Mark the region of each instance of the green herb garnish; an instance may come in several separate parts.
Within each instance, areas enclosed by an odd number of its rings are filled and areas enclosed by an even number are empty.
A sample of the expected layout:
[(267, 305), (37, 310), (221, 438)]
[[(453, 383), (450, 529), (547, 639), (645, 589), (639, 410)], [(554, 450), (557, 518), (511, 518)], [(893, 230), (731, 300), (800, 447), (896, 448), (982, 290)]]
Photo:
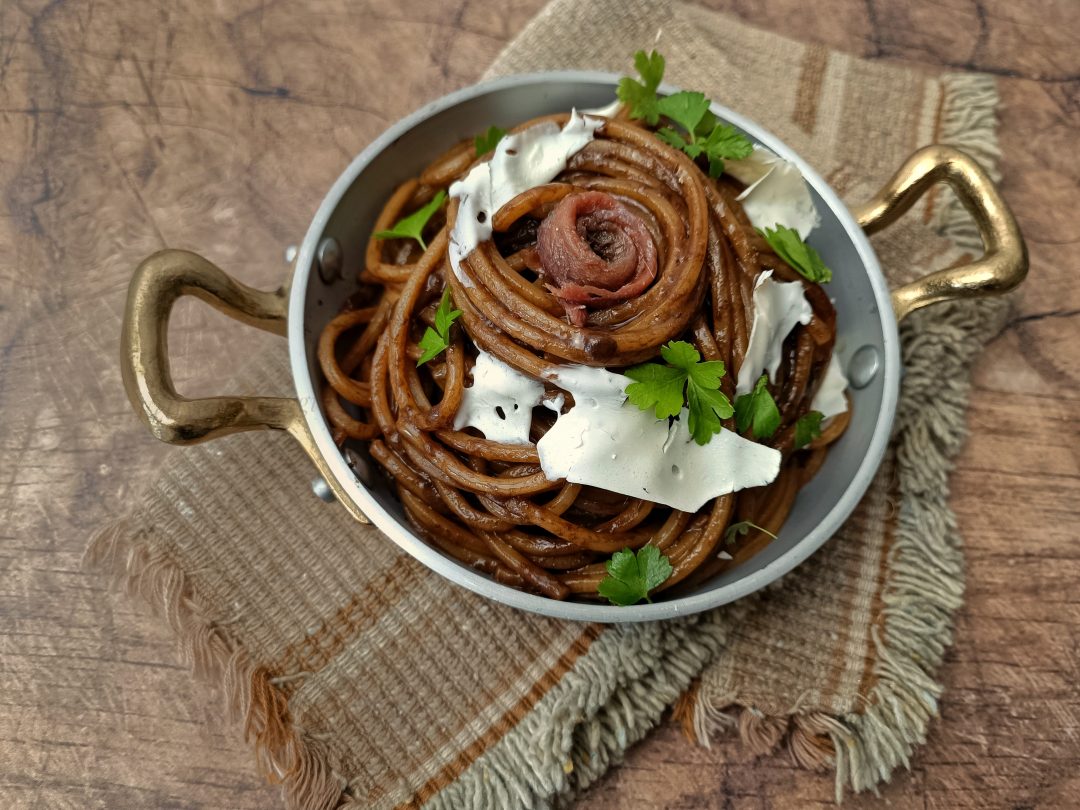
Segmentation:
[(435, 328), (428, 327), (419, 342), (419, 347), (424, 350), (416, 365), (423, 365), (447, 349), (450, 345), (449, 336), (449, 329), (453, 322), (463, 313), (459, 310), (451, 310), (450, 290), (448, 286), (444, 291), (435, 315)]
[(508, 132), (492, 124), (483, 135), (477, 135), (474, 140), (476, 156), (479, 157), (493, 150), (499, 142)]
[(626, 77), (620, 80), (617, 91), (618, 98), (627, 105), (631, 117), (652, 125), (659, 123), (660, 116), (664, 116), (683, 127), (685, 135), (670, 127), (664, 127), (656, 132), (657, 137), (695, 159), (704, 154), (708, 162), (710, 176), (718, 177), (724, 172), (724, 159), (744, 159), (752, 153), (753, 144), (732, 126), (720, 123), (709, 109), (710, 103), (703, 93), (684, 91), (662, 98), (657, 96), (656, 90), (664, 76), (665, 58), (655, 50), (647, 56), (644, 51), (637, 51), (633, 59), (642, 81)]
[(647, 124), (655, 125), (659, 119), (659, 113), (657, 109), (658, 100), (656, 90), (662, 79), (665, 67), (664, 57), (654, 50), (648, 55), (643, 51), (637, 51), (634, 56), (634, 63), (642, 82), (628, 77), (621, 78), (617, 90), (617, 97), (628, 106), (631, 117), (644, 120)]
[(798, 419), (795, 424), (794, 443), (794, 448), (797, 449), (804, 447), (821, 435), (821, 424), (823, 417), (823, 413), (816, 411), (809, 411)]
[(811, 282), (824, 283), (831, 281), (832, 272), (824, 263), (817, 251), (803, 241), (796, 230), (777, 224), (775, 230), (767, 228), (758, 231), (780, 258)]
[(649, 601), (648, 593), (660, 585), (671, 576), (673, 569), (668, 559), (655, 545), (645, 545), (636, 553), (628, 548), (617, 552), (604, 564), (608, 574), (598, 585), (598, 593), (616, 605), (627, 606), (635, 604), (642, 599)]
[(681, 92), (661, 99), (657, 107), (663, 115), (683, 127), (685, 135), (668, 126), (658, 130), (657, 136), (673, 147), (680, 149), (694, 159), (704, 154), (709, 163), (709, 174), (717, 178), (723, 171), (725, 159), (741, 159), (750, 155), (753, 147), (750, 141), (730, 125), (719, 123), (716, 118), (709, 110), (709, 101), (703, 94), (695, 92)]
[(781, 416), (773, 398), (767, 389), (768, 377), (763, 373), (756, 383), (752, 391), (737, 398), (735, 404), (736, 428), (741, 433), (745, 433), (749, 427), (754, 437), (758, 439), (770, 438), (780, 426)]
[(704, 151), (709, 161), (709, 173), (713, 178), (718, 177), (724, 172), (724, 159), (740, 160), (749, 157), (753, 150), (753, 145), (746, 136), (736, 130), (733, 126), (726, 124), (716, 124), (705, 140)]
[(660, 99), (657, 106), (659, 112), (681, 126), (686, 130), (689, 143), (671, 128), (667, 127), (658, 131), (658, 135), (670, 143), (669, 139), (674, 138), (674, 145), (686, 144), (678, 147), (685, 149), (687, 145), (694, 151), (688, 151), (692, 158), (701, 153), (701, 146), (698, 142), (695, 132), (708, 110), (710, 103), (703, 93), (690, 91), (682, 91)]
[(777, 539), (775, 534), (760, 526), (759, 526), (748, 520), (744, 520), (729, 525), (725, 531), (724, 538), (725, 543), (731, 543), (735, 540), (736, 536), (746, 536), (750, 530), (756, 530), (765, 534), (774, 539)]
[(626, 370), (625, 375), (634, 381), (625, 388), (629, 400), (643, 410), (653, 410), (658, 420), (680, 415), (685, 400), (689, 413), (688, 430), (699, 445), (705, 445), (721, 428), (721, 420), (732, 417), (734, 410), (726, 395), (719, 390), (720, 380), (726, 372), (723, 361), (702, 361), (699, 352), (690, 344), (684, 341), (672, 341), (661, 348), (661, 355), (667, 364), (647, 363)]
[(446, 198), (446, 194), (443, 190), (439, 190), (430, 202), (413, 213), (399, 220), (391, 229), (378, 231), (373, 235), (377, 238), (383, 239), (406, 238), (415, 239), (426, 252), (427, 246), (422, 237), (423, 229), (433, 215), (442, 205)]
[(719, 177), (724, 169), (724, 159), (743, 159), (750, 155), (753, 149), (752, 143), (731, 125), (719, 123), (709, 110), (709, 101), (703, 94), (695, 92), (681, 92), (661, 99), (657, 105), (660, 113), (683, 127), (685, 135), (668, 126), (659, 130), (655, 134), (666, 143), (681, 150), (694, 159), (703, 155), (708, 159), (710, 176)]

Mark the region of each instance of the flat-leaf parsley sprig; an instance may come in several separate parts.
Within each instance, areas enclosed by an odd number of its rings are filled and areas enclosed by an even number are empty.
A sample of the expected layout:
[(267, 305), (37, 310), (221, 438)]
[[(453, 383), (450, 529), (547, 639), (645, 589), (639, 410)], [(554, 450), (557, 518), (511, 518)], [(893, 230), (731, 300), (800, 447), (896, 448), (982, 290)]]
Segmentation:
[(744, 159), (753, 152), (753, 144), (732, 126), (719, 123), (709, 111), (709, 101), (702, 93), (683, 91), (661, 99), (657, 105), (660, 113), (683, 127), (685, 135), (670, 127), (665, 127), (657, 131), (657, 136), (673, 147), (680, 149), (694, 159), (704, 155), (708, 161), (710, 177), (719, 177), (724, 171), (724, 159)]
[(496, 146), (508, 132), (496, 126), (492, 125), (482, 134), (475, 137), (474, 142), (476, 156), (480, 157), (495, 149)]
[(811, 443), (815, 439), (821, 435), (821, 423), (824, 417), (822, 413), (817, 411), (809, 411), (798, 419), (795, 424), (794, 439), (793, 441), (794, 449), (800, 449)]
[(380, 239), (409, 238), (414, 239), (419, 243), (422, 249), (426, 251), (427, 245), (422, 237), (422, 233), (429, 220), (442, 205), (446, 198), (446, 192), (440, 189), (430, 202), (413, 213), (399, 220), (391, 229), (377, 231), (374, 236)]
[(720, 380), (726, 372), (723, 361), (701, 361), (700, 353), (690, 344), (684, 341), (671, 341), (661, 348), (661, 356), (667, 364), (647, 363), (626, 370), (625, 375), (634, 381), (625, 388), (628, 400), (643, 410), (653, 410), (658, 420), (678, 416), (685, 403), (689, 413), (688, 430), (699, 445), (705, 445), (721, 428), (721, 421), (730, 418), (734, 412), (733, 406), (725, 394), (719, 390)]
[(826, 266), (819, 253), (812, 247), (804, 242), (796, 230), (777, 224), (774, 229), (758, 229), (758, 233), (764, 238), (779, 257), (808, 280), (815, 283), (829, 283), (832, 278), (832, 271)]
[(634, 64), (641, 78), (640, 82), (628, 77), (622, 78), (618, 85), (616, 95), (622, 102), (628, 106), (631, 117), (642, 120), (651, 125), (658, 124), (659, 118), (656, 90), (663, 77), (665, 66), (664, 57), (655, 50), (647, 55), (642, 49), (634, 54)]
[(671, 576), (673, 569), (667, 557), (655, 545), (645, 545), (636, 552), (628, 548), (617, 552), (604, 564), (608, 574), (598, 584), (598, 593), (616, 605), (623, 606), (633, 605), (643, 599), (650, 601), (648, 594)]
[(415, 365), (419, 366), (428, 362), (446, 350), (450, 346), (449, 331), (454, 321), (462, 315), (462, 311), (452, 309), (449, 287), (445, 288), (434, 318), (435, 324), (434, 328), (428, 326), (418, 345), (424, 351)]
[(781, 423), (781, 416), (775, 401), (767, 388), (768, 376), (763, 373), (756, 383), (752, 391), (737, 398), (735, 404), (736, 427), (739, 433), (746, 433), (749, 428), (755, 439), (767, 439), (774, 435)]
[(647, 56), (644, 51), (637, 51), (633, 59), (642, 81), (626, 77), (620, 80), (616, 96), (628, 106), (630, 116), (651, 125), (659, 124), (661, 115), (683, 128), (683, 134), (670, 126), (659, 129), (655, 134), (664, 142), (683, 151), (693, 159), (703, 156), (707, 159), (710, 177), (718, 177), (724, 172), (724, 159), (743, 159), (751, 154), (754, 145), (731, 125), (721, 123), (709, 109), (710, 101), (700, 92), (684, 91), (660, 98), (655, 91), (662, 80), (665, 66), (664, 58), (655, 50)]

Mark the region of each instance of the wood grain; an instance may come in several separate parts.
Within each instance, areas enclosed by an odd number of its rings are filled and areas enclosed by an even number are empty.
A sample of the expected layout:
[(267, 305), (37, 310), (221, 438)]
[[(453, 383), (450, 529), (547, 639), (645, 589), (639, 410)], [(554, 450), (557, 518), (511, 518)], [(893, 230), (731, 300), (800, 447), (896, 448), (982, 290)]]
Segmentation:
[[(123, 291), (138, 258), (162, 245), (196, 247), (248, 283), (272, 287), (283, 275), (282, 247), (299, 239), (318, 200), (347, 160), (388, 124), (424, 101), (472, 81), (542, 4), (540, 0), (499, 3), (370, 2), (355, 6), (242, 2), (208, 6), (193, 0), (158, 5), (23, 1), (0, 5), (0, 466), (0, 805), (18, 808), (248, 808), (277, 806), (276, 796), (254, 774), (251, 755), (212, 697), (180, 666), (168, 631), (78, 567), (82, 547), (91, 530), (124, 509), (167, 450), (147, 436), (123, 397), (116, 358)], [(1080, 20), (1074, 0), (1017, 3), (1004, 0), (819, 0), (811, 14), (800, 0), (712, 0), (709, 4), (775, 30), (873, 58), (996, 73), (1002, 93), (1003, 188), (1030, 243), (1033, 269), (1012, 323), (978, 363), (972, 400), (972, 436), (954, 477), (954, 502), (968, 546), (968, 597), (942, 677), (948, 689), (928, 743), (882, 793), (890, 808), (1075, 807), (1080, 790), (1080, 551), (1075, 544), (1080, 508), (1080, 217)], [(735, 741), (692, 749), (669, 724), (640, 746), (580, 804), (587, 808), (799, 808), (832, 803), (831, 779), (796, 769), (784, 754), (751, 762)], [(213, 392), (248, 352), (276, 339), (239, 329), (204, 308), (181, 306), (170, 333), (182, 391)], [(857, 797), (846, 806), (877, 806), (874, 797)]]

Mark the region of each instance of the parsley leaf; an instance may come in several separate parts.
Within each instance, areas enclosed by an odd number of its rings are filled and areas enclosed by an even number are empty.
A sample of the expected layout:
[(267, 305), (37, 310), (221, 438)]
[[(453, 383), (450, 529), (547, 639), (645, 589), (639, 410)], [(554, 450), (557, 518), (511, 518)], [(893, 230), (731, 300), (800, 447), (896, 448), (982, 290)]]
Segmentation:
[(728, 124), (716, 124), (706, 138), (704, 144), (704, 151), (709, 159), (709, 174), (713, 177), (719, 177), (723, 172), (725, 159), (741, 160), (747, 157), (753, 152), (753, 146), (747, 137)]
[(499, 142), (508, 132), (494, 125), (490, 125), (486, 132), (475, 137), (474, 141), (476, 157), (479, 157), (493, 150)]
[(659, 119), (656, 90), (662, 79), (665, 67), (664, 57), (655, 50), (648, 55), (643, 51), (637, 51), (634, 56), (634, 64), (642, 80), (641, 82), (626, 76), (620, 80), (617, 90), (617, 97), (628, 106), (631, 118), (644, 119), (648, 124), (655, 125)]
[(449, 328), (455, 320), (462, 315), (462, 311), (451, 309), (450, 291), (448, 286), (444, 291), (435, 315), (435, 328), (428, 327), (419, 342), (420, 348), (424, 350), (416, 365), (423, 365), (447, 349), (450, 345), (449, 336)]
[(657, 419), (664, 419), (678, 415), (681, 411), (684, 403), (684, 389), (687, 376), (683, 370), (670, 366), (648, 363), (627, 370), (625, 375), (636, 381), (626, 387), (626, 392), (629, 399), (642, 410), (653, 408)]
[(743, 159), (751, 154), (753, 146), (749, 139), (730, 125), (720, 123), (714, 114), (709, 111), (709, 102), (703, 94), (694, 92), (680, 92), (662, 99), (657, 104), (659, 112), (682, 126), (686, 132), (685, 136), (668, 126), (659, 130), (655, 134), (666, 143), (684, 152), (695, 159), (704, 154), (708, 160), (710, 176), (719, 177), (724, 169), (724, 159)]
[(708, 136), (717, 125), (719, 121), (716, 115), (707, 109), (695, 130), (695, 135), (702, 136)]
[(664, 75), (665, 65), (664, 57), (654, 50), (648, 55), (643, 51), (636, 51), (633, 61), (642, 81), (626, 77), (620, 80), (616, 96), (628, 107), (630, 116), (655, 126), (663, 115), (680, 126), (687, 132), (685, 136), (669, 126), (656, 131), (657, 136), (667, 144), (686, 153), (694, 160), (703, 154), (708, 159), (709, 173), (714, 178), (723, 173), (725, 159), (741, 159), (749, 156), (753, 147), (750, 141), (730, 125), (722, 124), (709, 109), (710, 101), (700, 92), (682, 91), (660, 99), (655, 92)]
[(655, 545), (644, 545), (636, 554), (628, 548), (615, 553), (605, 564), (608, 575), (598, 584), (598, 593), (616, 605), (623, 606), (633, 605), (642, 599), (649, 601), (648, 593), (660, 585), (671, 576), (673, 569), (668, 559)]
[(695, 131), (709, 109), (710, 102), (702, 92), (682, 91), (660, 99), (656, 105), (659, 113), (676, 122), (687, 131), (691, 145), (696, 142)]
[(752, 391), (737, 398), (735, 404), (736, 428), (741, 433), (745, 433), (751, 427), (754, 438), (763, 439), (771, 437), (779, 427), (781, 422), (780, 414), (775, 402), (766, 387), (768, 380), (767, 374), (763, 373)]
[(795, 424), (794, 445), (794, 449), (799, 449), (807, 445), (821, 435), (821, 424), (823, 417), (823, 413), (816, 411), (809, 411), (798, 419)]
[(726, 395), (718, 390), (709, 390), (691, 383), (688, 387), (688, 401), (689, 411), (688, 430), (699, 445), (707, 444), (713, 435), (720, 432), (722, 419), (730, 418), (733, 412), (732, 405)]
[(687, 142), (680, 133), (669, 127), (666, 127), (656, 132), (657, 137), (675, 148), (683, 151), (692, 158), (696, 159), (702, 152), (704, 148), (702, 142)]
[(442, 205), (446, 198), (446, 194), (443, 190), (439, 190), (430, 202), (413, 213), (399, 220), (391, 229), (377, 231), (374, 236), (380, 239), (409, 238), (415, 239), (426, 252), (427, 246), (422, 237), (423, 230), (429, 220)]
[(663, 77), (665, 69), (665, 58), (654, 49), (648, 56), (642, 49), (634, 54), (634, 63), (646, 86), (654, 90), (658, 87)]
[(724, 538), (725, 543), (731, 543), (735, 540), (736, 536), (746, 536), (751, 529), (762, 532), (776, 540), (776, 535), (764, 528), (755, 524), (748, 520), (743, 520), (729, 525), (725, 531)]
[(700, 361), (700, 354), (692, 345), (684, 341), (670, 341), (661, 348), (661, 355), (664, 360), (670, 364), (679, 368), (688, 369), (691, 365)]
[(661, 348), (661, 357), (668, 364), (646, 363), (626, 370), (625, 375), (634, 381), (625, 388), (628, 399), (642, 410), (653, 410), (658, 420), (676, 416), (681, 412), (685, 400), (689, 414), (687, 429), (699, 445), (707, 444), (713, 435), (721, 430), (721, 421), (731, 417), (734, 410), (726, 395), (719, 390), (720, 380), (726, 372), (723, 361), (701, 361), (700, 353), (690, 344), (684, 341), (671, 341)]
[(802, 240), (796, 230), (777, 224), (775, 230), (767, 228), (757, 231), (768, 243), (778, 256), (808, 280), (817, 283), (828, 283), (832, 277), (832, 272), (824, 263), (817, 251)]
[(716, 124), (705, 140), (706, 150), (711, 154), (715, 154), (719, 157), (733, 159), (743, 159), (750, 156), (753, 151), (753, 145), (747, 137), (728, 124)]

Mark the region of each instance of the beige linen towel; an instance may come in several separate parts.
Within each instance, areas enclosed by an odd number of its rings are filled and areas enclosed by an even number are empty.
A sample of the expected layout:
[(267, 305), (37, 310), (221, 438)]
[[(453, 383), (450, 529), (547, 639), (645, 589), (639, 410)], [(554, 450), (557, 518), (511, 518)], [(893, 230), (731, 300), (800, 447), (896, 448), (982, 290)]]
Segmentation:
[[(925, 734), (941, 690), (933, 675), (951, 639), (952, 616), (964, 593), (960, 542), (947, 501), (948, 471), (963, 439), (969, 365), (1001, 325), (1003, 303), (940, 305), (911, 317), (902, 330), (906, 372), (893, 446), (867, 497), (842, 532), (776, 589), (699, 617), (645, 625), (606, 627), (553, 621), (486, 602), (424, 570), (379, 534), (311, 496), (311, 466), (286, 436), (247, 434), (175, 452), (132, 515), (100, 532), (88, 553), (170, 621), (197, 673), (222, 687), (267, 777), (281, 783), (288, 807), (363, 807), (518, 808), (551, 806), (591, 784), (673, 706), (690, 734), (701, 742), (730, 724), (756, 752), (787, 744), (798, 763), (836, 770), (837, 791), (872, 787), (905, 762)], [(995, 84), (983, 76), (927, 76), (794, 42), (690, 5), (607, 0), (557, 0), (537, 17), (491, 68), (491, 75), (571, 66), (627, 72), (633, 50), (656, 46), (667, 56), (669, 82), (703, 92), (766, 125), (805, 157), (851, 203), (871, 195), (914, 148), (937, 141), (961, 146), (995, 169)], [(937, 193), (873, 242), (894, 285), (957, 260), (978, 245), (958, 206)], [(283, 354), (257, 361), (244, 383), (259, 394), (289, 385)]]

